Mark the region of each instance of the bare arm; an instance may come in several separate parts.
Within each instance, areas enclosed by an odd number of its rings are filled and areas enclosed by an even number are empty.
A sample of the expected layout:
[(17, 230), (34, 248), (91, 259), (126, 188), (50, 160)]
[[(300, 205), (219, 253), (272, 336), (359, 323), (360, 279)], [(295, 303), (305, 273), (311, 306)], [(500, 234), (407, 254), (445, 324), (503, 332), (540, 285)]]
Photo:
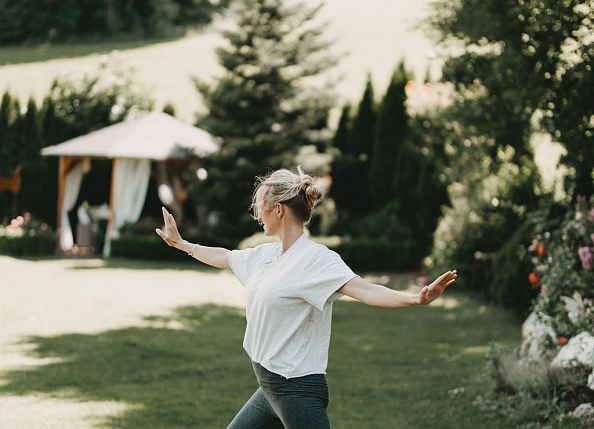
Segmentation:
[(423, 305), (428, 304), (442, 294), (445, 289), (455, 282), (457, 275), (456, 270), (446, 272), (437, 278), (434, 282), (429, 285), (424, 287), (419, 294), (415, 294), (397, 291), (388, 288), (380, 285), (369, 283), (360, 277), (356, 277), (352, 279), (344, 285), (337, 291), (371, 306), (391, 308), (401, 308), (416, 305)]
[(163, 207), (164, 226), (163, 230), (156, 228), (156, 233), (170, 246), (183, 251), (187, 253), (191, 253), (194, 258), (202, 262), (217, 268), (229, 268), (228, 256), (230, 252), (228, 249), (217, 247), (209, 247), (191, 243), (183, 239), (179, 233), (173, 216)]

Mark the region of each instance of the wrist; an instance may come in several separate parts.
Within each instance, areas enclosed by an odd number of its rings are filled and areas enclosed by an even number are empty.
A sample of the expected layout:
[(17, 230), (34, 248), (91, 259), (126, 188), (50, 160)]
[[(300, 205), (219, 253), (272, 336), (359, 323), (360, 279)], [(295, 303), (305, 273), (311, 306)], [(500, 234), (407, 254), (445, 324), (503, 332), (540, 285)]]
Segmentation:
[(189, 254), (192, 249), (194, 245), (194, 244), (182, 239), (179, 243), (174, 246), (179, 250), (184, 251), (184, 252)]

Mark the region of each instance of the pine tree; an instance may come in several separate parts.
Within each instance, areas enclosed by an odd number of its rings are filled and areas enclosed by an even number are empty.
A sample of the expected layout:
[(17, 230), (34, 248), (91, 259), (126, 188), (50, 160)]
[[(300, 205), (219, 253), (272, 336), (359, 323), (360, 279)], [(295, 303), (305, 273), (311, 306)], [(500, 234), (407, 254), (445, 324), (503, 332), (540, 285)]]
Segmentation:
[(374, 135), (374, 145), (371, 163), (369, 180), (373, 206), (375, 209), (379, 209), (393, 197), (393, 188), (395, 173), (395, 164), (400, 151), (404, 149), (403, 145), (407, 135), (407, 122), (408, 118), (405, 104), (406, 100), (405, 87), (409, 77), (402, 61), (394, 72), (387, 90), (379, 109), (377, 124)]
[(255, 176), (277, 168), (294, 166), (294, 157), (300, 147), (312, 143), (323, 149), (322, 136), (327, 126), (328, 112), (333, 100), (328, 90), (310, 89), (303, 83), (304, 78), (313, 76), (334, 65), (335, 60), (325, 54), (329, 44), (322, 39), (322, 28), (312, 23), (322, 5), (310, 9), (302, 3), (289, 3), (279, 0), (237, 0), (235, 4), (236, 28), (224, 33), (229, 46), (216, 50), (225, 73), (211, 86), (195, 81), (208, 109), (208, 114), (198, 120), (198, 125), (222, 139), (220, 151), (205, 162), (209, 177), (199, 186), (202, 201), (218, 213), (222, 222), (216, 233), (238, 238), (254, 232), (258, 226), (249, 218), (248, 211)]

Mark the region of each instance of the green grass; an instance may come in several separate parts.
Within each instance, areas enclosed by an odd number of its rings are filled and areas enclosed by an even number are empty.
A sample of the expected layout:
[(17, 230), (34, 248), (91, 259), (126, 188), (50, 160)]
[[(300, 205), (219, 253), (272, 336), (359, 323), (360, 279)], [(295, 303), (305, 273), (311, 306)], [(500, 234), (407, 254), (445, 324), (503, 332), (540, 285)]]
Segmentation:
[[(147, 324), (105, 331), (95, 334), (70, 334), (48, 337), (35, 336), (22, 339), (23, 343), (33, 346), (33, 356), (40, 358), (52, 358), (47, 365), (11, 370), (3, 374), (0, 395), (21, 395), (44, 394), (54, 398), (81, 401), (118, 401), (130, 405), (124, 413), (105, 418), (100, 427), (123, 428), (224, 428), (257, 387), (248, 359), (241, 346), (245, 323), (243, 310), (215, 305), (178, 307), (172, 315), (147, 317)], [(440, 305), (394, 310), (372, 308), (355, 302), (339, 302), (335, 304), (328, 374), (330, 397), (329, 413), (333, 427), (342, 429), (359, 428), (511, 428), (508, 417), (494, 412), (486, 414), (474, 405), (475, 398), (486, 391), (485, 356), (489, 343), (496, 341), (506, 348), (516, 345), (520, 339), (519, 320), (502, 310), (485, 306), (464, 294), (452, 290)]]
[(172, 37), (167, 39), (145, 40), (115, 41), (87, 42), (65, 43), (54, 44), (46, 43), (35, 45), (26, 45), (6, 46), (0, 47), (0, 66), (15, 64), (22, 64), (60, 59), (82, 57), (95, 54), (106, 54), (116, 50), (122, 51), (130, 49), (145, 47), (155, 43), (159, 43), (174, 40)]

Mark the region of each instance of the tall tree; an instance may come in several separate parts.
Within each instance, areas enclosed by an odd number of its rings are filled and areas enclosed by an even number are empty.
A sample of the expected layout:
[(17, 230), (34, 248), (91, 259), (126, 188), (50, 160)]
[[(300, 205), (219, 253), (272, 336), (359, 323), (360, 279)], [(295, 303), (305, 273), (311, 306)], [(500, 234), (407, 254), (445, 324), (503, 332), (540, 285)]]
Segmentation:
[(329, 43), (322, 38), (323, 26), (314, 22), (321, 5), (311, 8), (300, 2), (245, 0), (239, 0), (234, 3), (235, 27), (224, 33), (228, 46), (219, 48), (217, 54), (225, 73), (211, 86), (197, 80), (197, 87), (204, 99), (209, 112), (198, 119), (198, 125), (222, 139), (220, 151), (205, 162), (209, 177), (200, 184), (201, 197), (211, 210), (216, 211), (220, 221), (217, 233), (237, 238), (249, 235), (257, 229), (247, 213), (255, 176), (280, 167), (293, 167), (295, 154), (302, 145), (313, 144), (323, 150), (324, 144), (322, 139), (327, 126), (328, 113), (333, 101), (330, 90), (308, 87), (304, 81), (334, 65), (336, 60), (327, 54)]
[(45, 205), (48, 203), (46, 195), (48, 194), (46, 181), (48, 166), (46, 162), (41, 156), (40, 151), (42, 147), (42, 136), (40, 120), (40, 115), (35, 102), (32, 98), (28, 101), (26, 113), (21, 117), (18, 136), (19, 156), (20, 163), (22, 167), (22, 190), (19, 196), (19, 207), (21, 211), (28, 211), (38, 216), (45, 211)]
[[(15, 123), (18, 118), (19, 114), (15, 98), (14, 100), (8, 91), (4, 93), (0, 105), (0, 176), (11, 176), (17, 163), (17, 151), (15, 143)], [(14, 215), (16, 201), (12, 194), (3, 190), (0, 194), (0, 222), (6, 221), (8, 217)]]
[(350, 119), (351, 109), (350, 104), (347, 103), (343, 106), (335, 134), (332, 142), (332, 146), (343, 152), (347, 150), (349, 135), (350, 137), (351, 125), (351, 117)]
[[(337, 220), (334, 226), (334, 232), (338, 234), (348, 233), (357, 218), (371, 211), (371, 198), (369, 192), (369, 173), (370, 157), (372, 153), (374, 131), (377, 113), (375, 103), (373, 85), (369, 76), (364, 91), (351, 125), (346, 142), (346, 146), (341, 150), (341, 154), (334, 159), (331, 166), (333, 180), (331, 194), (336, 206)], [(343, 131), (338, 128), (337, 133)]]
[(466, 99), (477, 104), (480, 123), (474, 122), (473, 127), (483, 125), (489, 128), (493, 142), (491, 146), (493, 155), (499, 146), (510, 145), (515, 151), (514, 162), (520, 165), (522, 156), (530, 154), (527, 136), (531, 133), (531, 119), (541, 119), (535, 122), (566, 148), (566, 154), (560, 159), (574, 171), (568, 191), (574, 200), (579, 194), (589, 197), (594, 191), (592, 176), (594, 161), (594, 124), (591, 120), (593, 109), (591, 101), (594, 97), (593, 67), (594, 47), (591, 36), (594, 29), (594, 23), (591, 0), (572, 0), (560, 2), (556, 0), (485, 0), (459, 0), (455, 2), (441, 0), (437, 2), (433, 25), (440, 41), (446, 42), (456, 38), (464, 48), (461, 55), (450, 58), (446, 63), (445, 78), (457, 84), (461, 94), (467, 94)]
[(346, 152), (355, 156), (362, 160), (368, 160), (372, 152), (373, 146), (373, 136), (377, 118), (377, 111), (374, 98), (374, 90), (370, 75), (368, 78), (363, 96), (358, 106), (357, 112), (353, 122), (352, 129)]
[[(405, 87), (409, 77), (402, 61), (394, 71), (388, 88), (379, 108), (377, 124), (374, 135), (373, 155), (371, 159), (369, 182), (373, 205), (375, 209), (379, 209), (393, 197), (394, 176), (398, 170), (395, 166), (401, 151), (405, 150), (404, 142), (407, 137), (407, 122), (408, 118), (405, 105), (406, 99)], [(405, 167), (401, 165), (399, 169)]]

